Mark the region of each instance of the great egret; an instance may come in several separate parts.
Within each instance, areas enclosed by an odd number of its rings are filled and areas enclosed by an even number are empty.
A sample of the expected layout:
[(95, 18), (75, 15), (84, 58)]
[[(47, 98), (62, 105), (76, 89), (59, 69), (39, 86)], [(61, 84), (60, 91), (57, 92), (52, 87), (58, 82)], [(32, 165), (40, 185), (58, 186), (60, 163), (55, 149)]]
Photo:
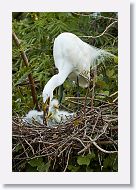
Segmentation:
[[(47, 118), (47, 126), (51, 126), (50, 127), (57, 124), (63, 123), (67, 121), (75, 116), (75, 113), (70, 113), (66, 111), (60, 110), (59, 109), (59, 104), (58, 100), (54, 99), (52, 99), (49, 107), (49, 111), (46, 120)], [(43, 111), (31, 110), (30, 110), (23, 119), (23, 122), (30, 124), (33, 124), (33, 121), (35, 121), (41, 124), (43, 124), (43, 119), (44, 115)]]
[(71, 33), (65, 32), (63, 33), (62, 33), (55, 39), (53, 49), (53, 55), (55, 63), (56, 68), (58, 68), (59, 73), (55, 75), (48, 81), (43, 90), (42, 96), (43, 96), (44, 109), (43, 109), (46, 114), (48, 114), (50, 101), (53, 97), (53, 92), (55, 88), (63, 84), (67, 77), (68, 77), (73, 81), (77, 81), (77, 77), (78, 75), (79, 86), (85, 88), (89, 86), (90, 76), (90, 67), (96, 64), (97, 61), (100, 62), (102, 61), (104, 57), (109, 57), (113, 56), (112, 54), (105, 51), (92, 46), (84, 42), (78, 37)]

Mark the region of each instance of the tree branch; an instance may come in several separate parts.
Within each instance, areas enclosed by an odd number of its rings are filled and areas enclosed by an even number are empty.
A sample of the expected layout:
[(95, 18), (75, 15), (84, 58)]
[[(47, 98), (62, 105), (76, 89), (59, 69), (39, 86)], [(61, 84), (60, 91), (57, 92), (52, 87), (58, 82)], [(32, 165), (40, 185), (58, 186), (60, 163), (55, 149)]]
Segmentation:
[[(35, 105), (37, 110), (39, 110), (39, 108), (37, 98), (36, 91), (35, 87), (34, 80), (31, 73), (29, 75), (28, 73), (28, 78), (31, 90), (33, 100), (33, 104)], [(20, 50), (20, 53), (23, 60), (25, 66), (28, 67), (29, 67), (29, 64), (28, 59), (24, 51), (22, 50)], [(15, 33), (14, 31), (12, 34), (12, 36), (14, 41), (17, 47), (20, 48), (20, 45), (21, 43)]]
[(90, 38), (95, 39), (100, 37), (104, 35), (111, 26), (118, 22), (119, 21), (115, 21), (113, 22), (105, 28), (105, 30), (100, 34), (96, 36), (81, 36), (79, 37)]

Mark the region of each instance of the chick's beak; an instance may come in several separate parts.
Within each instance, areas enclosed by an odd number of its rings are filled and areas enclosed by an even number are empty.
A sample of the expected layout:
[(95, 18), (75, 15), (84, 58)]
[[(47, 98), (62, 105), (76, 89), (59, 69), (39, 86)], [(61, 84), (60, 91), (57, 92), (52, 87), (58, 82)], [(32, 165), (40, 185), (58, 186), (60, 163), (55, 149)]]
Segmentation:
[(49, 119), (52, 115), (51, 111), (50, 113), (49, 111), (48, 114), (47, 119)]
[(56, 109), (59, 109), (59, 105), (54, 105), (55, 110)]

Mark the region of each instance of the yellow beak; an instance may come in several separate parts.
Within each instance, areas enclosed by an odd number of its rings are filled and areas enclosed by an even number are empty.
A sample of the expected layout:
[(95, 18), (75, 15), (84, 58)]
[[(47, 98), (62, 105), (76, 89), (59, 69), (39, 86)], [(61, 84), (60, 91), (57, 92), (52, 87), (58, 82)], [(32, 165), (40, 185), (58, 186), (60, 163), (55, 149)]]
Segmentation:
[(47, 119), (49, 119), (52, 115), (51, 111), (50, 113), (49, 111), (48, 114)]
[(43, 114), (44, 112), (43, 123), (46, 124), (47, 124), (48, 113), (49, 111), (50, 97), (49, 96), (44, 104), (43, 102)]
[(54, 105), (55, 110), (56, 109), (59, 109), (59, 105)]

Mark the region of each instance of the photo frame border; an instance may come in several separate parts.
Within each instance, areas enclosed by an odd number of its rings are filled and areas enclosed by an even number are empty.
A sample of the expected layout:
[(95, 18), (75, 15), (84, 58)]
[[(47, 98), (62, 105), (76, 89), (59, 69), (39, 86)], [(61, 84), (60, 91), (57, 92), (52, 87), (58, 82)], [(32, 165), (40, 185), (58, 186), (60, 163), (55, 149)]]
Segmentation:
[[(1, 150), (0, 162), (2, 170), (2, 175), (0, 180), (5, 184), (130, 184), (130, 6), (129, 1), (125, 0), (123, 2), (119, 0), (116, 3), (114, 0), (110, 0), (104, 4), (101, 0), (94, 1), (88, 0), (81, 1), (77, 0), (69, 0), (68, 2), (64, 0), (43, 0), (45, 1), (40, 0), (36, 1), (30, 0), (25, 0), (21, 1), (15, 0), (11, 2), (10, 0), (6, 0), (1, 3), (1, 7), (0, 18), (2, 18), (1, 26), (1, 30), (2, 42), (0, 45), (1, 57), (1, 61), (0, 68), (1, 74), (0, 78), (1, 84), (0, 103), (2, 108), (0, 111), (1, 119), (0, 128), (0, 144), (2, 145)], [(118, 83), (119, 91), (118, 96), (119, 104), (118, 113), (119, 119), (118, 129), (119, 137), (118, 168), (118, 172), (12, 172), (12, 12), (18, 12), (23, 12), (118, 12), (118, 58), (119, 62), (118, 69)]]

